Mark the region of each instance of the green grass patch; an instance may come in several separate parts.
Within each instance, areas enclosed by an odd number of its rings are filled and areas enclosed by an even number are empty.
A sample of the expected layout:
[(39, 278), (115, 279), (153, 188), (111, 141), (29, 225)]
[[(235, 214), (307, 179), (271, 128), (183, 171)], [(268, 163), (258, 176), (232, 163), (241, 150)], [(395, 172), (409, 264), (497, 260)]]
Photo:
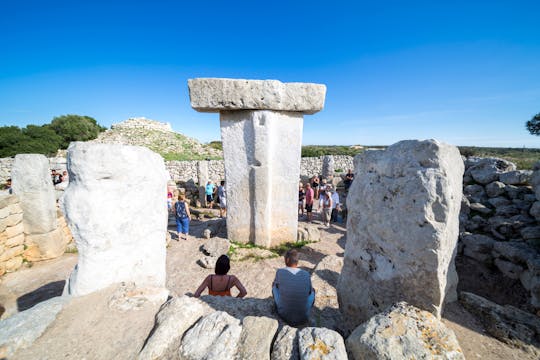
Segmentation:
[(284, 255), (288, 250), (293, 249), (298, 249), (303, 247), (306, 245), (312, 243), (308, 241), (299, 241), (297, 242), (290, 242), (284, 243), (270, 249), (273, 252), (275, 252), (280, 255)]

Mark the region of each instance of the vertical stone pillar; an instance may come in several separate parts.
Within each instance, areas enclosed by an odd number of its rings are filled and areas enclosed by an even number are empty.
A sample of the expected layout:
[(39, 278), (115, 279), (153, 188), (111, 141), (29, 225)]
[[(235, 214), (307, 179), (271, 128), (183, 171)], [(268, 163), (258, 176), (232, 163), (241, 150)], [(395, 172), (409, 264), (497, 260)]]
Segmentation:
[(199, 200), (201, 204), (202, 207), (206, 207), (207, 205), (206, 199), (205, 192), (206, 185), (209, 179), (208, 172), (208, 161), (204, 160), (205, 161), (197, 161), (197, 172), (199, 195)]
[(274, 80), (194, 79), (188, 82), (192, 108), (202, 112), (220, 112), (220, 122), (224, 156), (226, 185), (227, 189), (227, 221), (228, 239), (235, 241), (269, 247), (296, 240), (297, 232), (297, 193), (300, 165), (303, 114), (312, 114), (322, 109), (326, 90), (325, 85), (298, 83), (283, 83)]
[(18, 154), (15, 158), (12, 170), (13, 193), (19, 196), (21, 207), (23, 211), (23, 219), (25, 238), (25, 258), (31, 261), (50, 259), (60, 256), (64, 253), (67, 241), (58, 225), (55, 192), (50, 175), (49, 162), (44, 155), (34, 154)]
[(68, 149), (68, 168), (70, 179), (70, 184), (65, 192), (63, 204), (64, 212), (78, 249), (78, 262), (67, 283), (65, 292), (75, 296), (83, 295), (120, 282), (134, 282), (137, 287), (161, 287), (165, 285), (166, 273), (167, 185), (167, 174), (162, 157), (146, 148), (122, 145), (73, 142)]
[(334, 157), (331, 155), (324, 155), (322, 158), (323, 162), (322, 169), (322, 177), (328, 179), (332, 178), (334, 174), (335, 170), (335, 166)]
[(358, 325), (396, 302), (405, 301), (412, 305), (440, 316), (446, 297), (455, 298), (457, 278), (454, 262), (459, 229), (459, 214), (461, 205), (464, 165), (457, 147), (431, 140), (422, 141), (410, 140), (399, 142), (382, 151), (367, 151), (355, 157), (356, 177), (350, 188), (347, 200), (348, 213), (347, 228), (347, 241), (345, 249), (344, 264), (337, 287), (341, 310), (348, 328), (352, 330)]

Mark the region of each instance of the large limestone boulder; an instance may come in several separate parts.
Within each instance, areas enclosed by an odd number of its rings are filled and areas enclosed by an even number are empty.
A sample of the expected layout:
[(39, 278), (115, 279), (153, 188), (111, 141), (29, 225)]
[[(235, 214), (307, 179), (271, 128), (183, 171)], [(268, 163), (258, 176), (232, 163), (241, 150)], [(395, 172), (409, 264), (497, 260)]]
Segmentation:
[(30, 309), (16, 314), (8, 319), (0, 321), (0, 358), (10, 358), (17, 351), (31, 346), (37, 338), (39, 338), (56, 318), (58, 314), (69, 299), (69, 297), (55, 297), (40, 303)]
[(246, 316), (242, 322), (242, 330), (236, 355), (236, 359), (240, 360), (249, 359), (258, 359), (262, 360), (266, 359), (270, 360), (271, 345), (278, 328), (278, 321), (267, 317), (257, 316)]
[(465, 359), (462, 351), (454, 333), (433, 315), (409, 305), (404, 302), (399, 302), (384, 312), (375, 316), (356, 328), (346, 341), (346, 345), (352, 359), (434, 359)]
[(239, 320), (221, 311), (216, 311), (198, 321), (184, 336), (178, 352), (180, 358), (188, 360), (219, 359), (233, 359), (236, 352), (242, 329)]
[(344, 264), (338, 285), (340, 306), (350, 330), (399, 300), (404, 301), (439, 316), (447, 293), (453, 301), (456, 297), (457, 274), (454, 263), (459, 226), (458, 222), (462, 193), (463, 162), (456, 147), (433, 140), (419, 141), (412, 140), (396, 143), (384, 151), (368, 151), (356, 157), (354, 166), (358, 170), (347, 199), (348, 208), (347, 237)]
[(299, 331), (298, 336), (298, 345), (301, 360), (319, 359), (324, 360), (336, 360), (347, 359), (347, 355), (345, 347), (344, 341), (340, 334), (334, 331), (324, 328), (308, 327)]
[(321, 84), (303, 83), (283, 83), (277, 80), (257, 80), (210, 78), (188, 79), (191, 106), (196, 110), (202, 112), (216, 112), (236, 110), (272, 110), (298, 112), (312, 114), (319, 111), (323, 108), (326, 90), (326, 86)]
[(275, 341), (272, 348), (271, 359), (274, 360), (286, 360), (299, 359), (298, 338), (298, 329), (287, 325), (284, 325), (278, 333)]
[(73, 142), (68, 149), (68, 167), (70, 184), (65, 192), (63, 204), (64, 212), (78, 249), (78, 262), (66, 285), (66, 290), (69, 294), (78, 295), (86, 294), (119, 282), (133, 282), (139, 287), (161, 287), (165, 285), (165, 275), (167, 213), (166, 198), (167, 175), (162, 157), (145, 148), (132, 146)]
[(156, 325), (150, 337), (146, 343), (138, 358), (139, 360), (169, 358), (173, 358), (176, 356), (183, 334), (194, 324), (203, 317), (212, 312), (211, 308), (203, 302), (195, 298), (186, 296), (172, 299), (164, 305), (156, 317)]

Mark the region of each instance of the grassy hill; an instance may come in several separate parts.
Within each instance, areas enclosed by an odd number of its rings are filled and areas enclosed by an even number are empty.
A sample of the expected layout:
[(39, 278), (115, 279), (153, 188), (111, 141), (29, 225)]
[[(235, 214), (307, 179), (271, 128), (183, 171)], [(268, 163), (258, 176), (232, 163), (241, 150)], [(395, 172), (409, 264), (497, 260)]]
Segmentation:
[[(158, 126), (152, 129), (152, 123), (162, 124), (151, 120), (143, 119), (137, 119), (138, 123), (143, 122), (149, 126), (145, 127), (130, 127), (129, 125), (119, 126), (121, 123), (102, 133), (98, 137), (94, 142), (105, 143), (112, 143), (129, 145), (144, 146), (159, 154), (166, 160), (191, 160), (214, 159), (219, 159), (223, 157), (222, 151), (208, 145), (201, 143), (195, 139), (186, 136), (178, 132), (164, 130)], [(123, 123), (129, 123), (130, 120)]]

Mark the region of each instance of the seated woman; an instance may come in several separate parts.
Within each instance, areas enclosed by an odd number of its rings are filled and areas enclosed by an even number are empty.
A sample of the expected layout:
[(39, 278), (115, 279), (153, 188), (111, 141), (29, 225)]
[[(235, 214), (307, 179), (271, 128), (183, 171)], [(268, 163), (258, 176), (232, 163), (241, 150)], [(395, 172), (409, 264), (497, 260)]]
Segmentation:
[(239, 290), (238, 298), (246, 297), (247, 291), (236, 276), (227, 274), (230, 269), (230, 261), (228, 255), (221, 255), (216, 262), (215, 269), (215, 275), (208, 275), (195, 292), (194, 297), (199, 297), (206, 287), (208, 289), (209, 295), (220, 296), (231, 296), (230, 288), (235, 287)]

